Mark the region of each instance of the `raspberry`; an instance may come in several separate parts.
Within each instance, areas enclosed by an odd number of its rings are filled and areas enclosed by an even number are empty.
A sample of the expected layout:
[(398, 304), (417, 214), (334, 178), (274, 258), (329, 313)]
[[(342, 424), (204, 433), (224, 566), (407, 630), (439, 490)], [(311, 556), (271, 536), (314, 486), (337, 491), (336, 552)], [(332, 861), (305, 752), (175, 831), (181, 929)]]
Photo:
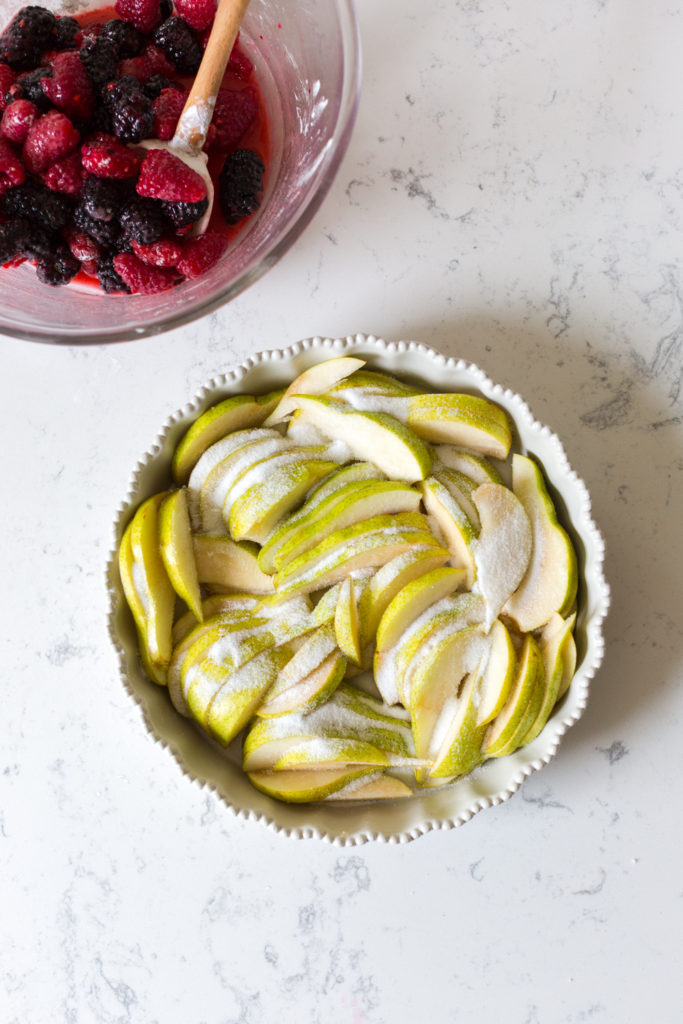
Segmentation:
[(77, 45), (77, 37), (81, 30), (79, 24), (75, 18), (67, 16), (57, 16), (56, 37), (53, 44), (55, 49), (59, 51), (63, 51), (75, 49)]
[(88, 235), (103, 247), (110, 247), (116, 244), (120, 235), (120, 229), (118, 223), (113, 221), (96, 220), (90, 216), (84, 204), (80, 202), (73, 211), (73, 223), (78, 230)]
[(100, 38), (105, 39), (113, 45), (118, 60), (136, 57), (142, 52), (145, 44), (144, 35), (129, 22), (111, 18), (102, 28)]
[(211, 25), (214, 19), (217, 7), (217, 0), (176, 0), (175, 5), (175, 9), (178, 15), (193, 28), (198, 31), (203, 31)]
[(119, 219), (121, 226), (126, 234), (130, 239), (142, 244), (151, 244), (161, 238), (167, 227), (167, 222), (160, 204), (155, 200), (137, 196), (128, 202), (121, 212)]
[(167, 218), (175, 227), (180, 232), (197, 222), (205, 213), (208, 208), (208, 199), (206, 198), (195, 203), (181, 202), (165, 202), (162, 204), (163, 210)]
[(152, 134), (154, 123), (154, 116), (148, 99), (145, 95), (139, 82), (133, 76), (125, 76), (109, 84), (103, 98), (110, 113), (113, 133), (124, 142), (139, 142)]
[(240, 141), (254, 122), (258, 114), (258, 102), (256, 92), (253, 87), (249, 86), (239, 91), (234, 91), (226, 89), (220, 89), (217, 95), (216, 104), (212, 120), (212, 125), (214, 132), (209, 149), (230, 149), (238, 145)]
[(241, 149), (227, 156), (219, 177), (219, 187), (220, 205), (226, 223), (233, 224), (255, 212), (260, 204), (262, 192), (265, 167), (258, 154), (251, 150)]
[(243, 52), (239, 46), (239, 35), (231, 52), (227, 67), (227, 71), (246, 82), (251, 76), (253, 72), (253, 65), (249, 58)]
[(162, 238), (154, 243), (143, 245), (133, 239), (132, 244), (133, 252), (143, 262), (158, 267), (175, 267), (182, 255), (182, 244), (175, 239)]
[(71, 195), (77, 195), (81, 193), (83, 178), (83, 170), (79, 152), (74, 152), (64, 158), (53, 163), (43, 175), (43, 180), (49, 189), (58, 192)]
[(52, 13), (38, 6), (28, 6), (21, 9), (15, 16), (0, 37), (0, 58), (15, 70), (27, 70), (39, 64), (41, 54), (53, 44), (57, 35), (57, 20)]
[(122, 60), (118, 65), (117, 73), (119, 77), (132, 77), (138, 80), (143, 85), (152, 77), (153, 73), (151, 64), (145, 56), (138, 56), (133, 58)]
[(85, 263), (94, 262), (100, 259), (101, 253), (100, 247), (94, 240), (84, 233), (80, 232), (73, 227), (69, 227), (64, 231), (64, 236), (70, 251), (74, 257), (81, 263)]
[(164, 150), (152, 149), (145, 154), (136, 188), (139, 195), (174, 202), (197, 202), (206, 197), (206, 185), (202, 177), (176, 156)]
[(100, 286), (105, 293), (113, 293), (120, 292), (129, 293), (130, 289), (116, 271), (113, 264), (113, 257), (108, 255), (101, 258), (97, 264), (97, 276), (99, 280)]
[(95, 87), (100, 90), (117, 77), (117, 70), (118, 56), (116, 47), (112, 39), (101, 36), (91, 37), (85, 40), (79, 52), (79, 57), (90, 79)]
[(144, 82), (143, 87), (146, 96), (152, 100), (156, 99), (164, 89), (175, 88), (173, 81), (158, 73), (153, 75)]
[(96, 220), (110, 221), (116, 219), (120, 210), (124, 195), (121, 183), (112, 179), (101, 178), (89, 176), (84, 179), (81, 195), (81, 202), (89, 216)]
[(6, 108), (8, 102), (7, 97), (11, 87), (14, 83), (16, 76), (10, 67), (6, 64), (0, 62), (0, 109), (3, 110)]
[(86, 171), (98, 177), (105, 178), (124, 179), (136, 176), (140, 165), (140, 158), (135, 152), (114, 136), (102, 132), (89, 139), (81, 148), (82, 163)]
[(80, 140), (80, 134), (66, 115), (58, 110), (52, 110), (42, 116), (31, 125), (23, 149), (23, 158), (27, 169), (33, 173), (39, 173), (47, 169), (49, 165), (74, 150)]
[(151, 107), (154, 117), (154, 135), (160, 140), (169, 140), (173, 137), (178, 121), (186, 102), (188, 94), (175, 88), (164, 88), (153, 102)]
[(175, 73), (175, 68), (167, 59), (163, 51), (155, 45), (149, 44), (145, 49), (142, 56), (148, 61), (152, 74), (161, 74), (167, 76), (173, 76)]
[(181, 279), (176, 271), (170, 268), (157, 268), (144, 263), (134, 255), (123, 253), (115, 256), (113, 260), (113, 264), (116, 271), (133, 292), (143, 294), (154, 294), (168, 289), (179, 283)]
[(88, 120), (93, 112), (95, 99), (92, 86), (85, 67), (78, 55), (70, 50), (56, 55), (52, 65), (52, 76), (40, 80), (43, 91), (54, 106), (76, 120)]
[(161, 20), (161, 14), (159, 0), (116, 0), (115, 10), (121, 19), (132, 24), (140, 31), (146, 34), (151, 33)]
[(186, 278), (193, 279), (201, 276), (215, 264), (227, 248), (227, 240), (223, 235), (213, 232), (209, 232), (186, 242), (183, 247), (183, 254), (177, 265), (178, 269)]
[(64, 245), (57, 247), (47, 256), (37, 261), (36, 268), (36, 274), (41, 282), (54, 286), (61, 286), (66, 284), (74, 278), (80, 269), (80, 264)]
[(0, 215), (10, 218), (24, 218), (47, 230), (54, 231), (64, 227), (71, 217), (72, 205), (68, 198), (50, 190), (41, 183), (32, 179), (27, 179), (24, 183), (5, 192), (0, 201)]
[(155, 31), (153, 38), (156, 44), (181, 74), (195, 74), (201, 62), (203, 54), (202, 47), (188, 24), (180, 18), (173, 16), (164, 21)]
[(16, 144), (22, 145), (25, 140), (31, 126), (40, 115), (38, 108), (28, 100), (19, 99), (14, 101), (7, 106), (0, 122), (0, 133), (3, 137)]

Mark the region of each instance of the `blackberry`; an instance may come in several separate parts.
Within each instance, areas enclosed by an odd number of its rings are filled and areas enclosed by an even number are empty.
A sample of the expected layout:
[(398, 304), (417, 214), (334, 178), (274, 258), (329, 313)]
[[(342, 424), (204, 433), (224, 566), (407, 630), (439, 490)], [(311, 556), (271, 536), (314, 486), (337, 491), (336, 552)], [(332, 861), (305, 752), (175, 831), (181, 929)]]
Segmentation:
[(48, 259), (55, 246), (55, 241), (58, 240), (61, 244), (61, 237), (45, 230), (34, 223), (28, 222), (28, 228), (22, 253), (26, 257), (30, 259)]
[(173, 83), (167, 78), (160, 74), (154, 74), (143, 85), (143, 90), (146, 96), (152, 101), (158, 97), (163, 89), (168, 88), (174, 88)]
[(150, 244), (161, 238), (167, 228), (167, 221), (159, 202), (145, 197), (135, 197), (125, 206), (120, 215), (119, 220), (125, 234), (131, 239), (143, 245)]
[(75, 18), (67, 16), (57, 18), (56, 37), (53, 44), (55, 49), (61, 51), (75, 49), (77, 46), (76, 37), (80, 31), (80, 26)]
[(162, 207), (163, 211), (167, 218), (174, 226), (178, 230), (191, 226), (203, 216), (208, 207), (208, 199), (205, 198), (197, 202), (192, 203), (188, 202), (178, 202), (162, 201)]
[(112, 293), (119, 292), (130, 293), (130, 289), (116, 271), (113, 265), (113, 255), (107, 255), (98, 260), (97, 273), (101, 288), (107, 293)]
[(128, 75), (109, 85), (103, 98), (110, 113), (113, 133), (124, 142), (139, 142), (153, 133), (154, 117), (149, 100), (145, 95), (138, 80)]
[(39, 64), (42, 53), (54, 44), (57, 36), (57, 20), (52, 12), (38, 6), (28, 6), (21, 9), (15, 16), (0, 37), (0, 59), (15, 70), (27, 70)]
[(240, 149), (227, 156), (219, 177), (219, 193), (221, 209), (226, 223), (233, 224), (255, 212), (260, 204), (265, 170), (264, 164), (256, 152), (246, 149)]
[(130, 23), (119, 19), (111, 19), (104, 24), (99, 38), (107, 40), (114, 45), (118, 59), (125, 59), (138, 56), (144, 48), (145, 40), (144, 35)]
[(180, 18), (173, 16), (163, 22), (154, 32), (153, 39), (155, 44), (165, 55), (181, 74), (195, 74), (201, 62), (203, 54), (203, 49), (191, 28)]
[(124, 192), (121, 183), (112, 179), (105, 179), (94, 176), (89, 176), (84, 179), (81, 195), (81, 204), (90, 218), (100, 221), (111, 221), (116, 218), (120, 210)]
[(0, 224), (0, 266), (8, 263), (17, 257), (24, 255), (24, 251), (29, 237), (31, 224), (25, 219), (12, 219)]
[(85, 40), (79, 52), (80, 58), (90, 79), (97, 89), (102, 91), (107, 84), (116, 78), (118, 59), (116, 46), (111, 39), (101, 36), (92, 37)]
[(72, 255), (66, 246), (62, 244), (54, 249), (50, 254), (38, 260), (36, 267), (36, 274), (42, 282), (52, 286), (58, 286), (65, 285), (75, 277), (80, 268), (80, 264)]
[(120, 228), (118, 222), (114, 221), (97, 220), (89, 214), (84, 203), (78, 203), (73, 212), (73, 221), (78, 230), (88, 235), (99, 244), (105, 247), (109, 247), (115, 244), (120, 234)]
[(0, 198), (0, 216), (25, 218), (36, 223), (43, 228), (54, 231), (64, 227), (71, 217), (72, 205), (67, 196), (52, 191), (34, 179), (29, 179), (23, 184), (7, 190)]
[(19, 76), (10, 88), (7, 97), (9, 102), (16, 99), (26, 99), (33, 103), (42, 113), (50, 109), (52, 105), (43, 90), (41, 84), (41, 78), (51, 78), (53, 73), (51, 67), (38, 67), (32, 71)]

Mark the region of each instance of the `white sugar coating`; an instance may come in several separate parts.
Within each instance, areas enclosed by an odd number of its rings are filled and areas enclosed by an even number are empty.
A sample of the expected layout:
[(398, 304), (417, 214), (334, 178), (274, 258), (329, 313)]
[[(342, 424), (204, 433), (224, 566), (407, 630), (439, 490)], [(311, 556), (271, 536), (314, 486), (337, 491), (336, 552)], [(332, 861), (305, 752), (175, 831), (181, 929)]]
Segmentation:
[(336, 700), (331, 700), (308, 713), (294, 712), (269, 720), (268, 739), (286, 738), (292, 736), (321, 737), (349, 737), (363, 739), (371, 728), (392, 732), (401, 737), (405, 742), (409, 742), (410, 733), (404, 721), (371, 718)]
[(336, 462), (341, 465), (353, 461), (353, 453), (346, 443), (340, 439), (336, 439), (325, 448), (324, 457), (327, 460)]
[[(277, 438), (270, 438), (245, 444), (225, 458), (230, 462), (221, 473), (220, 477), (207, 494), (207, 488), (209, 484), (208, 476), (200, 495), (200, 512), (203, 532), (210, 533), (224, 530), (222, 511), (228, 492), (238, 478), (251, 465), (290, 446), (286, 440), (278, 436)], [(218, 473), (223, 459), (211, 472)]]
[(216, 664), (221, 664), (227, 661), (237, 664), (243, 651), (243, 640), (263, 631), (263, 625), (257, 625), (238, 630), (224, 633), (211, 644), (204, 655), (204, 663), (210, 661)]
[(134, 589), (146, 616), (150, 615), (151, 610), (150, 595), (144, 568), (138, 560), (133, 560), (131, 567), (131, 572)]
[(271, 657), (270, 652), (266, 652), (266, 656), (257, 655), (249, 660), (232, 672), (216, 695), (216, 701), (229, 693), (255, 693), (264, 688), (268, 677), (264, 677), (264, 667), (267, 668)]
[(303, 595), (297, 595), (284, 602), (270, 606), (267, 604), (261, 605), (258, 609), (258, 614), (268, 619), (277, 620), (285, 617), (290, 620), (300, 620), (307, 619), (310, 614), (310, 605), (307, 597)]
[[(245, 471), (228, 492), (223, 507), (223, 516), (227, 522), (230, 510), (237, 500), (250, 489), (259, 486), (263, 487), (262, 493), (256, 498), (255, 511), (268, 508), (275, 504), (288, 493), (296, 476), (296, 465), (309, 461), (317, 461), (324, 457), (313, 448), (308, 455), (301, 449), (293, 449), (287, 452), (264, 459)], [(278, 473), (277, 471), (288, 466), (292, 466), (292, 473)]]
[(378, 782), (385, 773), (380, 770), (365, 774), (353, 780), (345, 785), (339, 790), (330, 795), (325, 799), (342, 799), (372, 783)]
[(195, 153), (198, 148), (194, 141), (199, 136), (206, 137), (212, 119), (216, 101), (216, 94), (203, 99), (199, 99), (185, 110), (177, 124), (171, 146), (186, 163), (190, 165), (190, 155)]
[(224, 458), (250, 441), (255, 441), (270, 437), (280, 436), (277, 431), (266, 428), (252, 428), (233, 432), (210, 446), (202, 455), (193, 469), (188, 482), (188, 497), (191, 518), (195, 529), (199, 529), (200, 523), (199, 503), (201, 489), (209, 473)]
[[(483, 596), (486, 606), (485, 627), (488, 631), (505, 603), (518, 586), (528, 566), (532, 546), (530, 522), (520, 503), (505, 488), (496, 488), (506, 496), (505, 502), (510, 504), (512, 512), (497, 517), (489, 529), (488, 520), (479, 538), (471, 544), (476, 570), (476, 577), (473, 590)], [(489, 493), (496, 493), (493, 489), (497, 485), (485, 485)]]
[(332, 631), (326, 629), (318, 632), (308, 639), (281, 671), (279, 678), (291, 680), (291, 685), (304, 679), (320, 666), (327, 656), (335, 650), (336, 644)]
[(298, 445), (326, 445), (328, 442), (326, 436), (316, 427), (312, 424), (302, 420), (300, 417), (296, 416), (290, 422), (286, 433), (287, 438)]
[(388, 414), (404, 422), (408, 419), (410, 404), (410, 397), (390, 396), (360, 387), (349, 387), (335, 392), (334, 397), (343, 401), (358, 411), (374, 413), (379, 412)]
[(374, 676), (376, 685), (381, 696), (388, 707), (400, 704), (400, 699), (397, 687), (396, 662), (396, 649), (395, 647), (383, 653), (382, 657), (376, 660)]

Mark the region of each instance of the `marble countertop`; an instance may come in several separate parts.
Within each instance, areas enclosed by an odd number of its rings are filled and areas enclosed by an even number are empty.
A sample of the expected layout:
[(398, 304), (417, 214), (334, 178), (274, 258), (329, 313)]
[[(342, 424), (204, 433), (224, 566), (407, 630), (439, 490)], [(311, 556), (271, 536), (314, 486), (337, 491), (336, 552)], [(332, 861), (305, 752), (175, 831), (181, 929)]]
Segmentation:
[[(359, 11), (366, 60), (362, 104), (348, 154), (323, 208), (283, 261), (232, 305), (189, 327), (158, 338), (107, 347), (59, 348), (1, 339), (4, 478), (0, 536), (3, 702), (0, 762), (0, 1017), (2, 1024), (225, 1024), (503, 1021), (518, 1024), (678, 1021), (683, 995), (679, 948), (683, 939), (681, 677), (681, 397), (683, 166), (680, 89), (683, 12), (676, 4), (580, 0), (571, 4), (376, 0)], [(571, 464), (587, 482), (607, 547), (607, 573), (613, 594), (605, 658), (584, 717), (566, 736), (556, 759), (509, 800), (454, 831), (431, 833), (407, 845), (342, 848), (276, 835), (258, 823), (235, 820), (220, 801), (181, 775), (169, 754), (153, 743), (120, 680), (106, 628), (107, 605), (103, 576), (114, 516), (134, 465), (167, 417), (207, 380), (253, 352), (317, 334), (340, 336), (358, 331), (418, 340), (478, 364), (495, 380), (525, 395), (534, 415), (562, 436)]]

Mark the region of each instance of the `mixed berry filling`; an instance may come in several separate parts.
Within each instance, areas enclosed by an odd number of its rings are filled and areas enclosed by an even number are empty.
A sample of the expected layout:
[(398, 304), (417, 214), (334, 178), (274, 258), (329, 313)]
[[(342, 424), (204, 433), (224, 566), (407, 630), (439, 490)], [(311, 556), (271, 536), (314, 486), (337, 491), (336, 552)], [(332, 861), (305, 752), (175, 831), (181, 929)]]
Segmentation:
[(197, 235), (197, 226), (208, 210), (207, 186), (202, 177), (169, 150), (139, 146), (144, 140), (170, 141), (174, 134), (215, 15), (215, 0), (119, 0), (114, 8), (78, 19), (56, 16), (40, 6), (24, 6), (0, 35), (0, 265), (7, 269), (31, 261), (40, 281), (53, 286), (88, 280), (107, 293), (155, 293), (202, 275), (222, 257), (233, 234), (261, 203), (267, 158), (267, 127), (252, 64), (236, 42), (217, 100), (205, 147), (216, 196), (207, 231)]

